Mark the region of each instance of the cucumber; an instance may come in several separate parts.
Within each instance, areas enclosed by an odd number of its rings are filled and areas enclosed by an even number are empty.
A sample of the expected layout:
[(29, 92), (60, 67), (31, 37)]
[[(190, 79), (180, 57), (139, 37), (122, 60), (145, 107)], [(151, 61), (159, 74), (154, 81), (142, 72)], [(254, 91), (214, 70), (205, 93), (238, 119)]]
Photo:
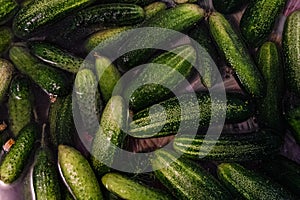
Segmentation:
[(249, 0), (213, 0), (212, 2), (215, 9), (219, 12), (225, 14), (230, 14), (239, 11), (243, 6), (249, 2), (251, 1)]
[(9, 52), (9, 56), (11, 60), (15, 65), (18, 70), (22, 73), (28, 76), (48, 94), (51, 96), (63, 96), (68, 94), (71, 88), (70, 89), (71, 78), (67, 76), (64, 72), (55, 69), (38, 61), (35, 57), (33, 57), (25, 47), (17, 46), (13, 46)]
[(119, 80), (121, 76), (120, 72), (118, 70), (115, 66), (115, 65), (111, 63), (111, 61), (107, 58), (102, 56), (96, 55), (95, 58), (95, 67), (98, 79), (99, 79), (99, 85), (100, 91), (104, 100), (104, 102), (108, 102), (111, 97), (115, 86)]
[(145, 15), (145, 19), (147, 20), (152, 17), (158, 13), (163, 10), (166, 10), (167, 8), (167, 6), (165, 2), (154, 2), (144, 7)]
[[(198, 93), (197, 96), (198, 102), (192, 102), (190, 94), (185, 94), (181, 96), (172, 98), (158, 104), (164, 108), (162, 111), (159, 107), (155, 107), (151, 109), (151, 116), (149, 113), (150, 108), (147, 108), (133, 115), (133, 120), (130, 124), (130, 134), (135, 137), (141, 138), (152, 137), (157, 137), (164, 136), (172, 134), (176, 134), (181, 123), (182, 132), (185, 132), (189, 130), (189, 127), (183, 126), (188, 123), (196, 120), (199, 122), (198, 127), (200, 128), (204, 128), (208, 126), (210, 122), (211, 116), (213, 114), (217, 117), (219, 113), (211, 113), (211, 99), (209, 93)], [(227, 93), (227, 105), (226, 118), (227, 122), (235, 123), (244, 121), (249, 118), (252, 114), (252, 107), (251, 103), (242, 96), (237, 94)], [(178, 102), (177, 98), (179, 98), (181, 104), (185, 105), (189, 105), (188, 111), (189, 109), (188, 115), (180, 116), (182, 115), (179, 102)], [(220, 109), (224, 108), (224, 104), (219, 102), (215, 102), (215, 106), (220, 108)]]
[(140, 199), (151, 200), (163, 200), (174, 199), (169, 195), (159, 190), (152, 188), (149, 186), (140, 183), (122, 174), (118, 173), (106, 173), (101, 179), (103, 184), (106, 188), (108, 190), (119, 197), (123, 199), (127, 199), (136, 200)]
[(8, 60), (0, 58), (0, 75), (1, 73), (0, 80), (0, 103), (3, 102), (6, 97), (6, 93), (8, 89), (13, 76), (14, 70), (14, 66)]
[(242, 17), (240, 22), (240, 26), (241, 32), (247, 43), (252, 47), (259, 47), (262, 43), (266, 41), (271, 32), (274, 27), (276, 19), (285, 6), (286, 0), (252, 0), (246, 9)]
[(209, 25), (212, 36), (221, 52), (224, 56), (227, 62), (232, 68), (239, 82), (241, 87), (252, 97), (257, 98), (263, 97), (265, 93), (265, 83), (263, 78), (261, 74), (257, 68), (248, 52), (246, 47), (243, 41), (235, 31), (228, 21), (225, 18), (222, 14), (215, 12), (210, 15), (209, 20)]
[[(133, 78), (133, 79), (124, 90), (124, 94), (129, 100), (129, 104), (131, 109), (135, 111), (139, 111), (152, 105), (158, 102), (160, 102), (169, 98), (173, 95), (171, 90), (176, 88), (176, 87), (190, 76), (192, 71), (193, 65), (196, 61), (196, 51), (192, 46), (188, 45), (184, 45), (176, 48), (169, 52), (166, 52), (154, 58), (150, 63), (155, 63), (149, 65), (138, 74), (137, 78)], [(141, 86), (136, 89), (136, 85)], [(154, 65), (156, 64), (162, 65), (163, 66)], [(180, 74), (181, 76), (177, 75)]]
[(20, 10), (15, 17), (13, 21), (13, 29), (14, 33), (17, 37), (24, 38), (28, 38), (34, 36), (40, 32), (44, 31), (51, 25), (59, 21), (67, 16), (72, 13), (87, 6), (96, 0), (88, 0), (70, 1), (54, 0), (50, 1), (46, 0), (41, 0), (39, 1), (35, 1), (24, 7), (20, 9)]
[(15, 14), (18, 10), (19, 6), (17, 2), (14, 0), (0, 0), (0, 6), (1, 4), (0, 11), (0, 25), (4, 24), (5, 23), (11, 19)]
[(95, 175), (87, 160), (85, 158), (80, 152), (73, 148), (65, 145), (58, 145), (58, 162), (61, 175), (68, 186), (70, 191), (76, 200), (86, 200), (88, 199), (99, 200), (103, 199), (102, 192), (101, 192), (99, 184)]
[(103, 176), (106, 172), (110, 171), (110, 167), (112, 166), (115, 158), (118, 151), (117, 147), (122, 148), (124, 141), (125, 137), (125, 133), (123, 131), (126, 127), (128, 113), (127, 112), (123, 98), (119, 96), (113, 96), (108, 102), (102, 114), (100, 123), (100, 127), (95, 137), (93, 142), (91, 154), (92, 166), (94, 170), (99, 177)]
[(27, 78), (22, 76), (18, 76), (13, 79), (13, 80), (10, 87), (9, 97), (8, 101), (9, 117), (9, 123), (11, 132), (13, 133), (15, 137), (17, 136), (20, 130), (30, 122), (33, 118), (33, 104), (34, 98), (30, 80)]
[(13, 34), (10, 28), (8, 27), (2, 26), (4, 27), (0, 27), (0, 56), (4, 55), (9, 48), (12, 42), (13, 38)]
[(299, 26), (300, 22), (300, 11), (295, 11), (288, 17), (285, 23), (282, 39), (283, 56), (285, 64), (284, 74), (288, 89), (292, 92), (299, 96), (300, 92), (300, 41), (300, 30)]
[(156, 0), (102, 0), (101, 3), (127, 3), (134, 4), (138, 5), (143, 6), (147, 5), (155, 1)]
[(219, 178), (233, 193), (238, 194), (245, 199), (254, 200), (258, 199), (259, 200), (283, 200), (294, 199), (291, 194), (278, 184), (263, 176), (253, 171), (247, 169), (240, 165), (236, 163), (223, 163), (218, 166), (217, 174)]
[[(161, 11), (151, 18), (142, 23), (139, 27), (155, 27), (175, 30), (176, 31), (183, 31), (191, 27), (196, 22), (201, 20), (204, 16), (204, 10), (195, 4), (182, 4), (172, 8)], [(130, 44), (124, 44), (123, 48), (128, 49), (140, 49), (138, 50), (129, 52), (120, 57), (117, 61), (120, 68), (125, 71), (131, 69), (136, 66), (141, 64), (148, 60), (151, 56), (154, 50), (148, 48), (153, 47), (167, 41), (170, 41), (172, 37), (169, 32), (154, 31), (146, 32), (145, 31), (141, 34), (132, 36), (136, 42), (130, 42)], [(143, 49), (146, 45), (147, 49)]]
[(288, 124), (292, 130), (294, 137), (298, 144), (300, 144), (300, 108), (299, 106), (289, 110), (288, 109), (286, 116), (285, 115)]
[(11, 148), (4, 158), (0, 165), (0, 180), (6, 184), (10, 184), (16, 180), (21, 174), (25, 166), (31, 152), (33, 150), (35, 141), (37, 137), (39, 131), (37, 125), (33, 124), (28, 124), (19, 133), (14, 145)]
[(210, 174), (206, 171), (199, 165), (189, 160), (183, 159), (174, 153), (174, 152), (162, 150), (155, 151), (155, 156), (151, 161), (152, 167), (157, 170), (154, 171), (156, 177), (162, 184), (166, 186), (173, 195), (179, 199), (189, 200), (190, 199), (204, 200), (211, 199), (232, 199), (230, 193)]
[[(223, 134), (216, 140), (215, 138), (208, 135), (198, 135), (194, 136), (186, 134), (180, 135), (175, 138), (173, 144), (174, 149), (178, 152), (184, 154), (185, 157), (197, 160), (212, 160), (217, 161), (236, 162), (254, 160), (267, 159), (271, 156), (279, 153), (280, 143), (279, 137), (275, 135), (273, 131), (269, 130), (262, 130), (258, 132), (249, 133), (245, 134)], [(213, 148), (210, 150), (211, 146)]]

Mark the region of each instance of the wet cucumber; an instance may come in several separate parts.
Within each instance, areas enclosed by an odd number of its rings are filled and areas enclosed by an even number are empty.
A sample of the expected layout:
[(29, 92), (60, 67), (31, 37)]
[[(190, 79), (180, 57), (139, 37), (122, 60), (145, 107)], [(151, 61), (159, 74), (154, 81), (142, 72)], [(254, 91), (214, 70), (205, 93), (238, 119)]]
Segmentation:
[(288, 16), (287, 20), (286, 20), (282, 38), (282, 43), (284, 58), (285, 65), (284, 74), (288, 89), (292, 92), (299, 96), (300, 92), (300, 11), (296, 11), (289, 16)]
[(103, 198), (98, 181), (93, 171), (88, 162), (85, 158), (80, 152), (73, 148), (65, 145), (58, 145), (58, 162), (61, 175), (68, 186), (70, 191), (74, 197), (78, 200), (85, 200), (89, 199), (98, 200), (102, 200)]
[(19, 131), (33, 119), (33, 100), (34, 102), (33, 92), (31, 87), (31, 83), (29, 79), (25, 77), (21, 76), (16, 76), (13, 80), (10, 87), (8, 103), (9, 115), (9, 125), (11, 131), (14, 135), (16, 137), (19, 133)]
[(19, 7), (18, 3), (14, 0), (0, 0), (0, 6), (1, 4), (0, 11), (0, 25), (1, 25), (5, 23), (13, 17), (16, 12), (17, 12)]
[(289, 200), (294, 199), (291, 194), (287, 191), (281, 186), (267, 178), (253, 171), (249, 170), (238, 164), (234, 163), (223, 163), (218, 166), (218, 171), (217, 171), (219, 179), (223, 182), (225, 186), (229, 189), (235, 194), (240, 195), (242, 198), (250, 200), (271, 200), (269, 199), (276, 200)]
[[(271, 156), (276, 154), (279, 152), (280, 144), (280, 140), (278, 136), (276, 136), (274, 132), (270, 130), (262, 130), (262, 131), (250, 133), (242, 134), (223, 134), (216, 140), (215, 138), (204, 135), (198, 135), (194, 136), (185, 134), (177, 136), (174, 140), (173, 146), (176, 151), (183, 154), (185, 157), (197, 160), (212, 160), (217, 161), (236, 162), (254, 160), (267, 159)], [(213, 148), (210, 150), (211, 146)]]
[(13, 38), (13, 34), (10, 28), (8, 27), (0, 27), (0, 56), (4, 55), (9, 48), (12, 42)]
[(186, 159), (183, 159), (176, 154), (175, 153), (163, 150), (159, 150), (155, 152), (155, 156), (151, 161), (152, 167), (157, 170), (154, 171), (156, 177), (162, 184), (166, 186), (173, 195), (179, 199), (187, 200), (192, 199), (202, 200), (215, 199), (232, 199), (230, 193), (210, 174), (206, 171), (198, 164)]
[(14, 68), (14, 67), (10, 62), (10, 61), (0, 58), (0, 75), (1, 73), (0, 80), (0, 102), (2, 102), (6, 97), (6, 93), (8, 89), (13, 76)]
[(240, 26), (241, 32), (247, 43), (252, 47), (259, 47), (262, 43), (266, 41), (274, 26), (276, 19), (284, 7), (286, 0), (252, 0), (246, 9), (242, 17), (240, 22)]
[(299, 106), (287, 111), (286, 118), (288, 124), (292, 130), (294, 137), (298, 144), (300, 144), (300, 108)]
[(261, 74), (254, 63), (243, 41), (235, 31), (229, 22), (225, 18), (222, 14), (215, 12), (209, 16), (209, 25), (212, 36), (221, 52), (224, 56), (227, 62), (232, 68), (239, 82), (241, 87), (252, 97), (257, 98), (263, 97), (265, 92), (265, 83), (263, 78)]
[(167, 8), (167, 7), (166, 3), (162, 2), (154, 2), (144, 7), (145, 14), (145, 18), (146, 20), (152, 17), (158, 13), (159, 12), (163, 10), (166, 10)]
[(34, 147), (34, 144), (37, 137), (39, 131), (37, 125), (33, 124), (28, 124), (21, 130), (14, 144), (6, 155), (1, 163), (0, 168), (0, 180), (4, 182), (5, 184), (9, 184), (13, 182), (19, 177), (23, 170), (28, 160), (30, 154)]
[(213, 0), (213, 5), (215, 9), (219, 12), (224, 14), (228, 14), (233, 13), (239, 10), (246, 4), (251, 1), (249, 0)]

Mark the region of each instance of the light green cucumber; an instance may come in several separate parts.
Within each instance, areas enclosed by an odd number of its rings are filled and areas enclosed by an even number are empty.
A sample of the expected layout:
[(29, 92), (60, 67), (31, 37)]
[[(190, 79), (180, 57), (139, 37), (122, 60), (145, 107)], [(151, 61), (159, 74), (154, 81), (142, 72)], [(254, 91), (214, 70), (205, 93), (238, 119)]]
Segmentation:
[(167, 9), (167, 7), (166, 3), (162, 2), (154, 2), (144, 7), (145, 14), (145, 18), (146, 20), (152, 17), (158, 13), (159, 12), (163, 10)]
[(9, 87), (11, 81), (13, 77), (14, 69), (14, 67), (11, 62), (5, 59), (0, 58), (0, 75), (1, 73), (0, 80), (0, 102), (1, 102), (6, 98), (6, 94)]

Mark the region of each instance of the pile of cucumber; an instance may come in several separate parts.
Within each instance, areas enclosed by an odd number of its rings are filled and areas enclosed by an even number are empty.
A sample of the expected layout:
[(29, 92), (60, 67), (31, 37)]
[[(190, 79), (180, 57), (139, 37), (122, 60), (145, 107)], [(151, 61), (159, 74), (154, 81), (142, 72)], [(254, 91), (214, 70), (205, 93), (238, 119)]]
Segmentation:
[[(229, 199), (254, 199), (277, 200), (300, 199), (300, 154), (289, 158), (282, 154), (285, 136), (292, 133), (296, 149), (300, 147), (300, 9), (298, 0), (170, 0), (166, 1), (144, 0), (0, 0), (0, 199), (57, 199), (93, 200), (102, 199), (182, 199), (186, 200)], [(168, 29), (184, 34), (185, 38), (175, 38), (170, 34), (145, 32), (143, 36), (137, 36), (135, 44), (126, 44), (128, 30), (152, 27)], [(109, 57), (115, 52), (105, 52), (105, 48), (116, 45), (115, 51), (121, 51), (126, 47), (136, 48), (142, 46), (153, 47), (128, 52), (115, 59)], [(131, 162), (131, 158), (121, 157), (120, 149), (137, 155), (151, 153), (145, 163)], [(220, 136), (206, 134), (212, 119), (219, 119), (223, 130)], [(225, 84), (226, 102), (214, 99), (209, 92)], [(129, 83), (122, 82), (122, 77), (139, 65), (151, 63), (148, 68), (134, 71), (135, 75)], [(166, 41), (172, 41), (171, 51), (158, 50), (154, 47)], [(199, 43), (203, 49), (199, 51), (192, 43)], [(193, 87), (182, 87), (184, 81), (189, 82)], [(169, 70), (157, 69), (157, 65), (167, 66)], [(221, 74), (222, 83), (218, 81), (216, 74)], [(184, 104), (188, 114), (182, 116)], [(120, 170), (114, 167), (121, 165), (127, 170)], [(220, 127), (213, 127), (217, 134)], [(218, 69), (212, 68), (213, 62)], [(88, 55), (93, 57), (86, 61)]]

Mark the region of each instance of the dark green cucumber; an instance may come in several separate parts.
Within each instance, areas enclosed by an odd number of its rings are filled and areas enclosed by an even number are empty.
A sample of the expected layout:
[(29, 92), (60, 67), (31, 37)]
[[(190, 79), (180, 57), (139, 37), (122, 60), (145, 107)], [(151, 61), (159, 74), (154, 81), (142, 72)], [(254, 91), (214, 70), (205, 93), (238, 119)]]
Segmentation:
[(0, 168), (0, 180), (4, 182), (5, 184), (9, 184), (13, 182), (19, 177), (23, 170), (28, 160), (30, 154), (32, 150), (39, 131), (37, 125), (33, 124), (28, 124), (21, 130), (14, 144), (6, 155), (1, 163)]
[(119, 197), (123, 199), (140, 200), (138, 199), (151, 200), (166, 200), (173, 199), (171, 196), (159, 190), (152, 188), (149, 186), (140, 183), (124, 175), (117, 173), (106, 173), (101, 179), (103, 184), (106, 188), (108, 190)]
[[(151, 18), (142, 23), (139, 27), (156, 27), (160, 28), (171, 29), (175, 31), (183, 31), (191, 27), (195, 23), (200, 20), (204, 17), (204, 10), (195, 4), (182, 4), (172, 8), (161, 11)], [(124, 44), (125, 48), (133, 49), (135, 48), (140, 49), (124, 54), (118, 61), (119, 67), (123, 69), (123, 70), (127, 70), (137, 66), (143, 63), (150, 58), (153, 52), (153, 49), (149, 49), (149, 47), (153, 47), (162, 43), (170, 40), (172, 37), (171, 33), (166, 31), (162, 33), (161, 30), (156, 32), (152, 31), (137, 35), (133, 35), (135, 42), (125, 45)], [(148, 49), (143, 49), (146, 45)]]
[(155, 1), (156, 0), (102, 0), (101, 3), (127, 3), (134, 4), (138, 5), (143, 6), (147, 5)]
[(227, 62), (232, 68), (242, 88), (252, 97), (256, 98), (263, 97), (265, 92), (265, 83), (263, 78), (261, 74), (254, 63), (243, 41), (235, 31), (229, 22), (225, 18), (222, 14), (215, 12), (210, 15), (209, 20), (209, 24), (211, 33), (220, 51), (224, 56)]
[(252, 0), (246, 9), (242, 17), (240, 22), (240, 26), (241, 32), (247, 43), (252, 47), (259, 47), (262, 43), (266, 41), (271, 32), (274, 27), (275, 22), (280, 13), (284, 7), (287, 0)]
[[(190, 76), (192, 71), (193, 65), (196, 61), (196, 51), (192, 46), (188, 45), (183, 45), (162, 54), (150, 61), (155, 64), (149, 64), (142, 72), (137, 75), (137, 78), (134, 78), (124, 90), (125, 97), (129, 99), (129, 104), (131, 109), (135, 111), (139, 111), (152, 105), (158, 102), (160, 102), (169, 98), (173, 95), (171, 90), (175, 88)], [(136, 85), (141, 86), (136, 89)], [(162, 66), (155, 65), (157, 64)]]
[(120, 72), (118, 70), (115, 66), (115, 65), (111, 63), (111, 61), (107, 58), (102, 56), (96, 55), (95, 58), (95, 68), (99, 81), (99, 85), (100, 91), (102, 95), (105, 102), (108, 102), (111, 97), (115, 86), (119, 80), (121, 76)]
[(92, 165), (98, 176), (100, 177), (110, 170), (117, 152), (118, 151), (116, 147), (122, 148), (125, 136), (124, 129), (127, 122), (127, 117), (128, 115), (123, 98), (119, 96), (113, 96), (108, 102), (102, 114), (100, 123), (100, 127), (94, 139), (92, 147), (91, 157), (92, 161)]
[(292, 92), (293, 92), (299, 96), (300, 92), (300, 11), (296, 11), (290, 15), (286, 20), (284, 29), (283, 34), (282, 42), (284, 58), (285, 65), (284, 74), (288, 89)]
[(4, 24), (5, 23), (13, 17), (18, 10), (19, 6), (17, 2), (14, 0), (0, 0), (0, 6), (1, 4), (0, 11), (0, 25)]
[(266, 96), (257, 103), (258, 107), (258, 122), (265, 126), (269, 127), (282, 132), (283, 127), (282, 110), (282, 97), (284, 92), (283, 71), (281, 61), (281, 55), (275, 43), (271, 42), (265, 42), (260, 48), (258, 52), (257, 59), (257, 64), (261, 71), (264, 78), (266, 82)]
[(85, 158), (80, 152), (73, 148), (65, 145), (58, 145), (58, 162), (61, 175), (63, 178), (73, 196), (78, 200), (85, 200), (89, 199), (98, 200), (102, 200), (103, 198), (98, 181), (91, 167), (88, 162)]
[(299, 106), (292, 109), (287, 112), (286, 119), (288, 123), (288, 124), (292, 130), (294, 137), (298, 144), (300, 144), (300, 106)]
[(51, 141), (54, 146), (58, 146), (60, 144), (64, 144), (72, 146), (74, 145), (74, 139), (75, 127), (73, 119), (72, 104), (72, 97), (73, 96), (69, 95), (66, 97), (58, 98), (54, 103), (50, 105), (49, 117), (50, 133), (50, 137)]
[[(192, 124), (200, 128), (204, 128), (208, 126), (212, 115), (215, 117), (223, 117), (216, 113), (211, 113), (211, 99), (209, 93), (198, 93), (197, 96), (198, 102), (191, 101), (191, 94), (185, 94), (181, 96), (171, 98), (158, 104), (164, 108), (164, 111), (157, 107), (152, 108), (150, 115), (149, 112), (150, 108), (147, 108), (137, 113), (133, 116), (133, 120), (130, 124), (130, 134), (135, 137), (143, 138), (150, 137), (158, 137), (172, 134), (176, 134), (181, 123), (181, 131), (185, 132), (189, 130), (189, 127), (184, 126), (185, 124), (198, 122), (198, 124)], [(237, 122), (241, 122), (249, 118), (252, 114), (252, 107), (249, 101), (242, 96), (228, 93), (227, 98), (226, 120), (233, 123)], [(178, 102), (177, 98), (179, 98), (181, 104), (190, 106), (188, 108), (189, 111), (187, 115), (182, 115), (179, 102)], [(216, 107), (223, 109), (226, 105), (218, 101), (214, 101)]]
[(218, 199), (232, 199), (230, 193), (210, 174), (206, 171), (199, 165), (189, 160), (180, 158), (177, 154), (163, 150), (159, 150), (155, 152), (155, 156), (151, 161), (153, 167), (156, 178), (167, 187), (172, 194), (179, 199), (186, 200), (195, 199), (199, 200)]
[(280, 139), (275, 135), (273, 131), (269, 130), (262, 130), (262, 131), (244, 134), (222, 134), (217, 140), (215, 137), (207, 135), (198, 135), (194, 136), (185, 134), (177, 136), (174, 140), (173, 146), (176, 151), (180, 153), (183, 153), (185, 157), (198, 160), (212, 160), (217, 161), (236, 162), (254, 160), (267, 159), (271, 156), (276, 154), (279, 152), (280, 144)]
[(12, 133), (16, 136), (20, 133), (18, 132), (33, 119), (33, 100), (34, 102), (33, 92), (31, 86), (31, 82), (28, 78), (20, 76), (16, 76), (13, 80), (10, 87), (9, 97), (8, 101), (9, 117), (9, 126)]
[(8, 27), (0, 27), (0, 56), (2, 56), (9, 48), (12, 42), (13, 36), (13, 34), (10, 28)]
[(224, 14), (228, 14), (236, 12), (242, 8), (243, 6), (249, 2), (251, 1), (249, 0), (213, 0), (213, 5), (215, 9), (219, 12)]
[(297, 195), (300, 196), (300, 165), (293, 161), (288, 159), (288, 158), (281, 156), (279, 156), (274, 159), (264, 163), (262, 167), (263, 172), (267, 174), (270, 177), (284, 186), (292, 192)]
[(13, 46), (9, 52), (9, 56), (12, 61), (20, 72), (28, 76), (38, 85), (46, 92), (50, 95), (57, 96), (63, 96), (69, 93), (70, 89), (71, 77), (68, 77), (64, 72), (55, 69), (51, 67), (40, 62), (34, 56), (29, 53), (29, 50), (24, 47), (18, 46)]
[(43, 30), (45, 30), (48, 26), (53, 24), (59, 21), (71, 13), (73, 13), (78, 10), (83, 8), (94, 2), (96, 0), (82, 0), (78, 1), (60, 0), (54, 0), (50, 1), (46, 0), (38, 0), (40, 1), (35, 1), (24, 7), (20, 9), (18, 13), (15, 17), (13, 23), (13, 29), (16, 36), (22, 38), (27, 38), (32, 36)]
[(1, 102), (5, 99), (6, 93), (8, 89), (13, 76), (14, 68), (14, 67), (10, 62), (10, 61), (0, 58), (0, 75), (1, 73), (0, 80), (0, 102)]
[(145, 14), (145, 18), (146, 20), (152, 17), (158, 13), (159, 12), (163, 10), (166, 10), (167, 8), (167, 6), (165, 2), (154, 2), (144, 7)]
[(234, 163), (223, 163), (218, 166), (218, 177), (233, 193), (238, 194), (244, 198), (250, 200), (289, 200), (294, 199), (291, 194), (278, 184), (263, 176), (253, 171), (249, 170), (238, 164)]

